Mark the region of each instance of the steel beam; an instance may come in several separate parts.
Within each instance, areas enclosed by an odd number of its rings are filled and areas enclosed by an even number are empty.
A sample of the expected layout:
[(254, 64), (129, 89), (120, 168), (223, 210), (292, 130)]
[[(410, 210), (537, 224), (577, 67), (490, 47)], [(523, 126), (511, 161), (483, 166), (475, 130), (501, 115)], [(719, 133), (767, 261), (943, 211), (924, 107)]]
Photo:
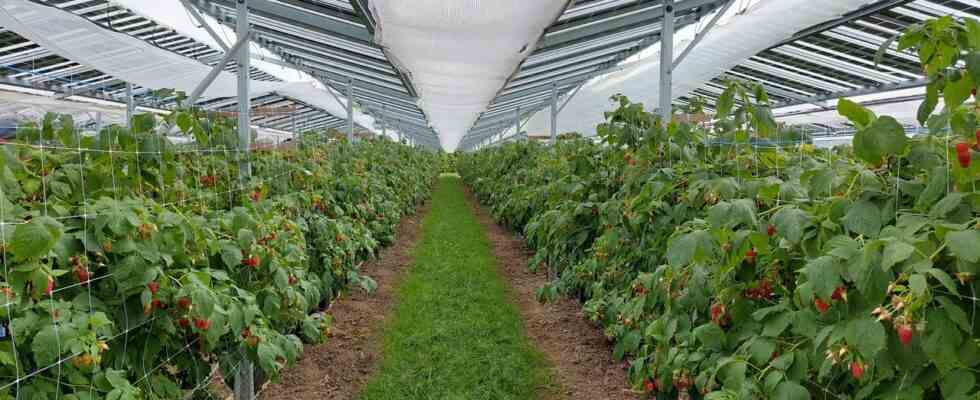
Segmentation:
[(135, 112), (135, 103), (133, 93), (133, 87), (132, 83), (126, 83), (125, 91), (126, 101), (126, 122), (127, 129), (132, 129), (132, 123)]
[(353, 143), (354, 139), (354, 128), (353, 115), (354, 93), (354, 80), (349, 78), (347, 85), (347, 102), (346, 106), (348, 123), (348, 141)]
[[(574, 19), (564, 23), (553, 26), (547, 30), (540, 44), (539, 49), (546, 49), (566, 44), (590, 40), (640, 27), (648, 26), (661, 22), (666, 10), (660, 2), (646, 1), (639, 4), (585, 18)], [(674, 6), (678, 14), (684, 14), (696, 9), (716, 7), (726, 0), (680, 0)]]
[(928, 80), (924, 78), (893, 84), (881, 85), (877, 87), (865, 88), (839, 92), (811, 97), (801, 98), (793, 102), (789, 102), (776, 105), (774, 109), (804, 104), (811, 104), (838, 99), (886, 92), (891, 91), (920, 87), (928, 85)]
[(859, 9), (849, 13), (845, 14), (839, 18), (824, 22), (810, 27), (798, 32), (791, 37), (771, 47), (767, 50), (797, 41), (803, 38), (829, 30), (861, 18), (886, 11), (893, 8), (914, 2), (916, 0), (880, 0), (873, 4), (864, 6)]
[[(358, 26), (357, 21), (352, 19), (350, 15), (341, 13), (324, 6), (311, 2), (304, 2), (293, 0), (249, 0), (251, 11), (256, 16), (276, 20), (294, 27), (308, 30), (331, 36), (338, 37), (367, 46), (376, 47), (373, 43), (373, 37), (364, 26)], [(218, 5), (233, 9), (232, 0), (194, 0), (200, 5)]]
[(663, 27), (661, 33), (660, 66), (659, 110), (663, 125), (666, 129), (672, 118), (672, 92), (673, 54), (674, 26), (674, 0), (664, 0), (663, 15)]
[(181, 2), (190, 15), (197, 21), (220, 47), (227, 53), (230, 49), (223, 39), (210, 25), (197, 10), (188, 0), (181, 0)]
[[(236, 32), (239, 40), (228, 54), (237, 54), (238, 72), (238, 126), (240, 159), (239, 163), (240, 175), (245, 178), (251, 175), (250, 163), (248, 158), (251, 144), (251, 120), (250, 115), (251, 109), (250, 86), (250, 48), (247, 44), (250, 36), (249, 15), (249, 6), (253, 0), (238, 0), (237, 7), (237, 22)], [(199, 96), (201, 91), (195, 89), (195, 93)], [(227, 56), (222, 60), (227, 62)]]
[(672, 69), (676, 70), (679, 65), (686, 57), (704, 38), (713, 28), (724, 14), (725, 14), (735, 2), (735, 0), (728, 0), (715, 14), (709, 22), (698, 32), (694, 38), (673, 62)]
[(246, 20), (246, 32), (245, 36), (241, 36), (240, 30), (238, 40), (232, 47), (222, 58), (218, 63), (214, 65), (206, 77), (198, 85), (192, 92), (188, 99), (188, 105), (194, 105), (203, 93), (213, 82), (224, 69), (232, 58), (238, 57), (238, 66), (239, 76), (243, 70), (247, 78), (250, 64), (246, 59), (243, 67), (240, 53), (249, 53), (247, 44), (250, 39), (247, 29), (248, 25)]
[(556, 142), (557, 138), (557, 129), (558, 107), (558, 87), (557, 82), (553, 82), (552, 86), (550, 104), (550, 142), (553, 146)]

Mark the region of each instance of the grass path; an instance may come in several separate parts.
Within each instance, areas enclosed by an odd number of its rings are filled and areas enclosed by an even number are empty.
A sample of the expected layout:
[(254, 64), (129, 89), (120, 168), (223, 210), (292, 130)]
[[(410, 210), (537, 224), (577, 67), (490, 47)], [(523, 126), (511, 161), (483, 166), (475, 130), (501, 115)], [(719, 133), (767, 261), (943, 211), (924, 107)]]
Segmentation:
[(433, 197), (432, 211), (423, 221), (422, 238), (414, 252), (415, 264), (398, 291), (396, 308), (385, 329), (383, 361), (380, 372), (369, 381), (362, 394), (363, 400), (430, 399), (533, 399), (545, 397), (548, 379), (544, 357), (530, 344), (523, 331), (521, 319), (517, 308), (507, 300), (506, 285), (498, 274), (486, 234), (466, 202), (460, 178), (442, 177)]

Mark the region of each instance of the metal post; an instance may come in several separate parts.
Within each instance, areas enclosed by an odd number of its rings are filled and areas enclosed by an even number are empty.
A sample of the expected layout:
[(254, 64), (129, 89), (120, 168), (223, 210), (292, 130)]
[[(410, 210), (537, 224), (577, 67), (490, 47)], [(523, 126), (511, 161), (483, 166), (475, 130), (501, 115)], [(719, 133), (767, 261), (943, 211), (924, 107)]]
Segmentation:
[(382, 136), (387, 136), (386, 121), (386, 106), (382, 104), (381, 120), (382, 124)]
[[(248, 160), (248, 155), (251, 141), (250, 116), (251, 105), (250, 98), (250, 46), (246, 43), (240, 47), (237, 60), (238, 68), (238, 124), (240, 159), (239, 164), (240, 173), (242, 177), (250, 176), (251, 169)], [(249, 19), (249, 11), (247, 5), (247, 0), (237, 0), (237, 35), (240, 41), (247, 41), (250, 34)]]
[(353, 114), (354, 92), (354, 83), (353, 79), (348, 79), (347, 104), (347, 110), (348, 126), (349, 130), (348, 135), (348, 141), (353, 143), (354, 139), (354, 127)]
[(661, 35), (661, 46), (659, 103), (660, 113), (665, 128), (670, 123), (672, 116), (672, 95), (673, 47), (675, 23), (674, 0), (664, 0), (664, 11)]
[(520, 120), (520, 113), (521, 111), (519, 106), (518, 106), (515, 111), (515, 118), (514, 122), (515, 130), (515, 136), (519, 136), (520, 134), (521, 129)]
[(291, 123), (291, 129), (293, 136), (293, 142), (298, 141), (300, 140), (300, 136), (297, 131), (296, 123), (296, 119), (295, 112), (290, 113)]
[(557, 136), (558, 98), (558, 89), (557, 82), (552, 82), (551, 105), (551, 113), (550, 136), (550, 142), (553, 146), (556, 142)]
[(235, 400), (250, 400), (254, 399), (254, 395), (253, 376), (254, 378), (253, 366), (248, 358), (242, 354), (243, 358), (241, 362), (235, 378), (234, 389)]
[(126, 123), (127, 129), (132, 129), (132, 122), (135, 111), (135, 104), (133, 94), (133, 86), (131, 83), (127, 83), (125, 92), (126, 96)]

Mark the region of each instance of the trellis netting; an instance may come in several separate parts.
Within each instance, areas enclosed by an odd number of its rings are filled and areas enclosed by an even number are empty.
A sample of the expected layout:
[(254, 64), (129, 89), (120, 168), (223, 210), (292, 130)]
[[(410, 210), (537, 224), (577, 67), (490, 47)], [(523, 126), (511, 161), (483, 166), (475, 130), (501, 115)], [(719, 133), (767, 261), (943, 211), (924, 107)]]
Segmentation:
[[(690, 53), (673, 74), (672, 97), (676, 98), (687, 94), (714, 78), (721, 75), (736, 65), (760, 52), (789, 38), (802, 29), (840, 16), (868, 4), (870, 0), (761, 0), (742, 14), (734, 17), (725, 24), (714, 27)], [(587, 83), (566, 106), (559, 116), (558, 132), (579, 132), (586, 135), (594, 135), (594, 127), (603, 121), (603, 111), (611, 108), (610, 97), (616, 94), (623, 94), (632, 101), (652, 106), (659, 102), (659, 51), (623, 69)], [(550, 114), (546, 108), (534, 116), (527, 124), (527, 131), (533, 133), (549, 132), (550, 126)], [(683, 44), (674, 48), (678, 53), (684, 48)]]
[(386, 48), (393, 62), (408, 73), (420, 96), (419, 105), (427, 115), (434, 129), (439, 133), (441, 144), (446, 151), (454, 151), (464, 135), (525, 58), (534, 50), (538, 39), (565, 7), (567, 0), (507, 0), (485, 1), (478, 0), (452, 1), (425, 0), (419, 1), (377, 0), (371, 2), (373, 14), (378, 18), (377, 42)]
[[(140, 39), (121, 33), (109, 30), (75, 14), (53, 7), (24, 0), (4, 0), (0, 5), (0, 25), (42, 46), (56, 54), (98, 70), (124, 81), (151, 89), (173, 89), (190, 93), (211, 72), (211, 67), (189, 58), (154, 46)], [(275, 93), (304, 102), (339, 117), (346, 117), (346, 104), (339, 103), (331, 94), (309, 82), (272, 82), (251, 80), (250, 85), (250, 96), (254, 97), (270, 93)], [(204, 98), (235, 97), (237, 93), (237, 78), (235, 74), (222, 71), (204, 93)], [(374, 117), (355, 112), (354, 121), (369, 130), (374, 126)]]

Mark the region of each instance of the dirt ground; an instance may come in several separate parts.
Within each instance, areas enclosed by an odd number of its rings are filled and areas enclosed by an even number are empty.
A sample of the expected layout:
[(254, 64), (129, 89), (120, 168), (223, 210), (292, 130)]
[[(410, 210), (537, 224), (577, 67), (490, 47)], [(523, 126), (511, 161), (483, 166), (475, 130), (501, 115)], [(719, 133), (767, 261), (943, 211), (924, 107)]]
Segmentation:
[(503, 278), (510, 284), (512, 301), (518, 306), (524, 319), (526, 333), (535, 345), (544, 353), (551, 365), (560, 391), (552, 397), (556, 399), (573, 400), (613, 400), (642, 399), (642, 395), (632, 392), (627, 385), (627, 372), (622, 364), (613, 360), (611, 347), (599, 327), (589, 322), (583, 314), (581, 304), (571, 299), (563, 298), (554, 303), (540, 304), (536, 299), (535, 290), (548, 282), (545, 273), (535, 273), (528, 270), (527, 266), (530, 253), (521, 239), (505, 228), (498, 225), (468, 191), (467, 198), (482, 225), (484, 225)]
[(362, 267), (362, 272), (376, 281), (378, 285), (375, 293), (367, 294), (359, 290), (352, 290), (331, 305), (329, 312), (333, 317), (332, 335), (323, 345), (307, 345), (303, 354), (295, 366), (285, 371), (278, 382), (267, 385), (258, 396), (264, 400), (353, 400), (378, 366), (382, 353), (382, 333), (385, 315), (393, 308), (397, 283), (413, 262), (411, 253), (420, 237), (422, 219), (428, 214), (430, 207), (428, 203), (413, 215), (407, 216), (400, 222), (394, 243), (381, 251), (380, 256)]
[[(382, 354), (382, 333), (385, 316), (393, 309), (397, 283), (412, 264), (411, 252), (420, 237), (422, 218), (429, 213), (430, 205), (425, 205), (417, 213), (402, 220), (394, 244), (383, 250), (379, 258), (364, 265), (364, 272), (378, 282), (377, 292), (371, 295), (355, 290), (331, 305), (330, 314), (334, 317), (333, 336), (323, 345), (307, 346), (297, 365), (285, 371), (278, 382), (269, 384), (261, 392), (259, 398), (265, 400), (353, 400), (379, 365)], [(509, 285), (511, 299), (518, 307), (524, 319), (526, 333), (534, 344), (544, 353), (551, 366), (558, 392), (549, 394), (547, 400), (616, 400), (641, 399), (642, 395), (628, 390), (625, 366), (612, 360), (611, 347), (599, 328), (584, 318), (580, 304), (565, 297), (554, 303), (541, 304), (536, 301), (535, 291), (546, 282), (545, 274), (531, 273), (526, 267), (530, 254), (520, 238), (495, 222), (468, 192), (467, 199), (487, 233), (502, 276)]]

